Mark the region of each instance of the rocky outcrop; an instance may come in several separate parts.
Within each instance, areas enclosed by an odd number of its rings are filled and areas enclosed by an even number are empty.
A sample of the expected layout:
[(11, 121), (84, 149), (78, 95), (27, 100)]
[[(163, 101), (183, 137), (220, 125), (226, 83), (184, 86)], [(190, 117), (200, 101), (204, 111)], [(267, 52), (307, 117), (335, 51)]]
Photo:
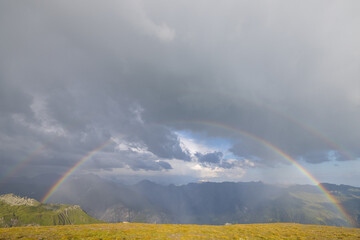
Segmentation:
[(24, 197), (20, 197), (13, 194), (6, 194), (0, 196), (0, 201), (2, 201), (12, 206), (26, 205), (29, 206), (35, 206), (41, 204), (37, 200), (29, 198)]

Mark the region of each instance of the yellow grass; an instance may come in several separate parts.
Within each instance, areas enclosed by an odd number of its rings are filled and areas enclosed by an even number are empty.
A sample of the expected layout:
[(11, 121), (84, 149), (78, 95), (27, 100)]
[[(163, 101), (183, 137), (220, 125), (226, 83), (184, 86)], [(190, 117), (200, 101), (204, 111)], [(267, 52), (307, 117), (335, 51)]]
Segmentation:
[(197, 225), (153, 224), (120, 223), (118, 224), (101, 224), (79, 225), (50, 226), (28, 227), (0, 228), (0, 239), (86, 239), (182, 239), (277, 239), (360, 239), (360, 229), (354, 228), (350, 228), (323, 226), (284, 223), (264, 224), (248, 224), (221, 226)]

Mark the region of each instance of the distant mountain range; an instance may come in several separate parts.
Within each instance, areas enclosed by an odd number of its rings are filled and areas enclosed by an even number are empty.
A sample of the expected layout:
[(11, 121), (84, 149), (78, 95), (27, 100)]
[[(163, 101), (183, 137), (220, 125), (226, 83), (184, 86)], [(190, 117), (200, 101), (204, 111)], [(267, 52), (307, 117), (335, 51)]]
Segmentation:
[[(170, 185), (161, 185), (145, 180), (133, 185), (127, 185), (103, 179), (95, 175), (90, 174), (75, 178), (67, 179), (64, 183), (52, 196), (48, 201), (56, 203), (79, 205), (92, 217), (108, 222), (136, 222), (159, 223), (206, 224), (220, 224), (288, 222), (340, 226), (353, 226), (360, 227), (360, 188), (344, 185), (322, 184), (339, 201), (351, 219), (351, 224), (339, 210), (324, 194), (317, 186), (309, 185), (297, 185), (287, 186), (271, 185), (260, 182), (242, 182), (236, 183), (232, 182), (214, 183), (209, 182), (199, 183), (192, 183), (180, 186)], [(39, 199), (43, 196), (44, 190), (31, 192), (33, 197)], [(9, 184), (7, 190), (12, 189)], [(30, 180), (27, 186), (31, 186)]]
[(20, 197), (13, 194), (0, 195), (0, 227), (7, 227), (37, 225), (55, 225), (78, 224), (100, 223), (101, 221), (95, 219), (87, 215), (79, 206), (75, 205), (49, 204), (43, 204), (34, 199)]
[(307, 185), (280, 186), (265, 184), (261, 182), (254, 182), (192, 183), (180, 186), (171, 185), (165, 186), (144, 180), (134, 185), (125, 185), (105, 180), (93, 175), (88, 176), (76, 179), (69, 179), (52, 197), (51, 201), (55, 202), (81, 205), (92, 217), (108, 222), (124, 222), (172, 223), (193, 224), (206, 224), (291, 222), (307, 224), (315, 224), (339, 226), (360, 226), (360, 188), (344, 185), (323, 184), (338, 200), (351, 217), (352, 223), (347, 220), (317, 186)]

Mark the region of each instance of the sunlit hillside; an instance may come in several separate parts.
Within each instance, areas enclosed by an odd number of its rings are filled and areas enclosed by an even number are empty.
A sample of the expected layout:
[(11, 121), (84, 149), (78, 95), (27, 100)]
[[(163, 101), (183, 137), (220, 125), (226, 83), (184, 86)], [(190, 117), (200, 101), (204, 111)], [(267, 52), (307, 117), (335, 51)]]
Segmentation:
[(0, 227), (11, 227), (28, 226), (51, 225), (80, 224), (100, 223), (102, 222), (89, 216), (77, 205), (51, 204), (44, 204), (37, 201), (35, 199), (19, 197), (13, 194), (7, 194), (5, 195), (0, 195)]

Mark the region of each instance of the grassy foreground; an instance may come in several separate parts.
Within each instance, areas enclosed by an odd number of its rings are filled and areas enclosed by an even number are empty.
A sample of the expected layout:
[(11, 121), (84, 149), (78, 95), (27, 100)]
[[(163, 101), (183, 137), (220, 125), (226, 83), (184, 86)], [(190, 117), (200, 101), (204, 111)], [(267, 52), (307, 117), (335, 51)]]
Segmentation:
[(138, 224), (134, 223), (120, 223), (118, 224), (101, 224), (79, 225), (18, 227), (10, 228), (0, 228), (0, 239), (86, 239), (182, 239), (360, 239), (360, 229), (356, 228), (350, 228), (310, 225), (282, 223), (266, 224), (248, 224), (221, 226), (197, 225)]

